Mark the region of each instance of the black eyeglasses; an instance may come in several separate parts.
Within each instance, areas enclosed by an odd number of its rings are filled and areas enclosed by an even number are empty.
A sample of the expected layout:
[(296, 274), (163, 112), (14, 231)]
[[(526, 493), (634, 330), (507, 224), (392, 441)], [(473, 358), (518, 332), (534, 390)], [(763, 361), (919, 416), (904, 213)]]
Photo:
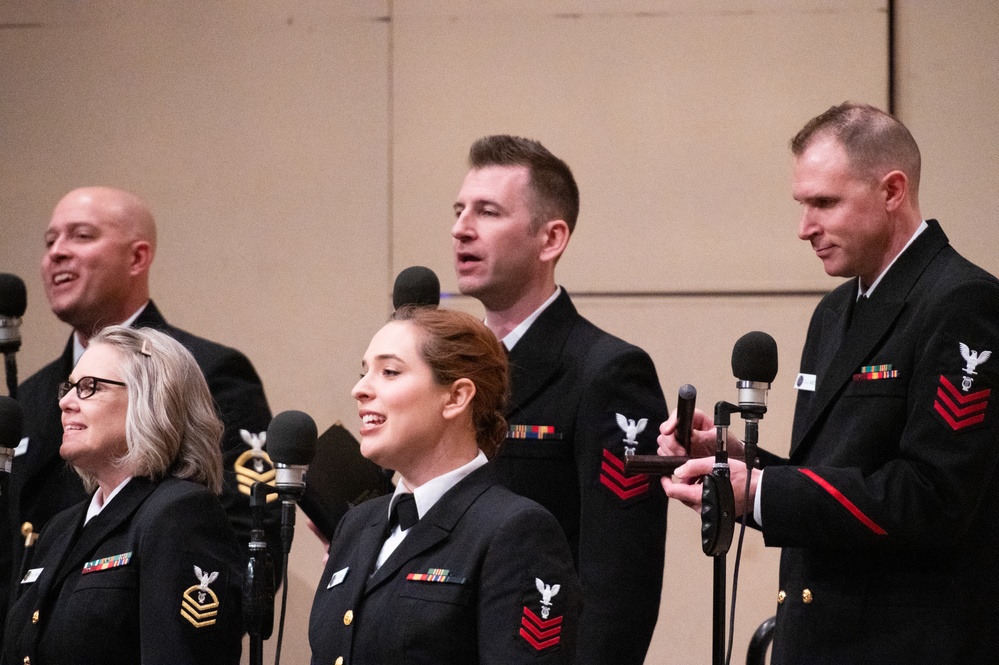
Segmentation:
[(60, 400), (74, 388), (76, 389), (79, 399), (87, 399), (91, 397), (96, 393), (98, 384), (102, 383), (121, 386), (127, 386), (122, 382), (91, 376), (81, 377), (76, 383), (67, 381), (63, 382), (58, 385), (58, 397)]

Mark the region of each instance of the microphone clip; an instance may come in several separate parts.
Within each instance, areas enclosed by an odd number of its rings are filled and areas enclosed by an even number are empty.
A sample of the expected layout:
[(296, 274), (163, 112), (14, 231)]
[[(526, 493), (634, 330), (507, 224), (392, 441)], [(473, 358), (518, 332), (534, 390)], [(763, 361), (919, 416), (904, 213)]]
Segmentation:
[(273, 629), (274, 607), (274, 599), (276, 584), (273, 562), (267, 550), (264, 538), (262, 510), (266, 503), (266, 495), (274, 489), (266, 483), (255, 482), (251, 490), (250, 501), (252, 517), (251, 538), (249, 544), (249, 555), (245, 572), (242, 592), (244, 625), (251, 639), (251, 650), (257, 652), (260, 642), (270, 638)]
[(705, 554), (712, 557), (722, 556), (728, 552), (734, 535), (735, 511), (734, 495), (731, 483), (727, 449), (727, 434), (731, 421), (731, 414), (740, 412), (740, 406), (719, 400), (715, 405), (714, 416), (717, 446), (714, 466), (710, 474), (703, 478), (701, 515), (702, 525), (702, 549)]

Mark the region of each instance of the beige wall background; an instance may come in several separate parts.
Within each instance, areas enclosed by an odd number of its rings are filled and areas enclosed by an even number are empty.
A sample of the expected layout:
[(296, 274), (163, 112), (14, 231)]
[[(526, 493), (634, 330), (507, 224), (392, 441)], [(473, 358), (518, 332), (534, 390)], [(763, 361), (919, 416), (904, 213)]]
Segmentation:
[[(822, 293), (835, 285), (795, 233), (797, 212), (789, 194), (788, 139), (808, 118), (845, 99), (888, 104), (887, 0), (605, 0), (337, 0), (193, 0), (136, 3), (125, 0), (0, 1), (0, 271), (22, 275), (29, 289), (19, 366), (24, 379), (60, 352), (69, 330), (49, 313), (38, 277), (42, 233), (55, 202), (74, 186), (104, 184), (130, 188), (149, 200), (157, 216), (161, 241), (153, 272), (154, 297), (172, 323), (246, 351), (262, 375), (273, 410), (305, 409), (323, 429), (339, 418), (356, 427), (350, 392), (367, 342), (389, 313), (391, 285), (400, 269), (418, 263), (436, 270), (447, 292), (455, 291), (449, 251), (450, 207), (463, 175), (467, 146), (480, 135), (505, 132), (537, 137), (573, 167), (582, 190), (582, 218), (558, 275), (587, 317), (652, 353), (671, 406), (680, 383), (696, 384), (702, 406), (735, 396), (729, 362), (733, 342), (750, 329), (768, 330), (778, 341), (781, 365), (760, 437), (773, 451), (787, 451), (794, 394), (791, 385), (809, 313)], [(940, 219), (958, 250), (994, 273), (999, 272), (999, 140), (999, 6), (990, 0), (908, 0), (897, 7), (896, 111), (920, 142), (924, 158), (923, 213)], [(667, 546), (666, 589), (648, 663), (704, 663), (710, 656), (712, 563), (700, 553), (697, 514), (673, 504)], [(751, 632), (775, 610), (777, 554), (750, 532), (743, 551), (734, 660), (740, 662)], [(321, 546), (301, 528), (292, 555), (283, 662), (308, 663), (307, 614), (321, 570)], [(478, 303), (458, 297), (445, 305), (478, 313)]]

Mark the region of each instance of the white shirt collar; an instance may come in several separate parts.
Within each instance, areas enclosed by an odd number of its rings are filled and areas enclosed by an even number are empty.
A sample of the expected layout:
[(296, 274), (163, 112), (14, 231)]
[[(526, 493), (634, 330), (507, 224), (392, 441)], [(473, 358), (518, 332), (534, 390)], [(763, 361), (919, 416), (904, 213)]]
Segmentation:
[[(475, 458), (466, 464), (426, 483), (412, 491), (417, 508), (418, 515), (421, 519), (444, 494), (472, 472), (487, 463), (487, 459), (480, 449)], [(402, 531), (400, 526), (396, 525), (386, 539), (376, 559), (374, 571), (378, 570), (406, 537), (409, 530)], [(411, 492), (402, 479), (398, 484), (389, 505), (388, 515), (391, 520), (391, 509), (400, 495)]]
[(84, 523), (87, 524), (91, 519), (97, 515), (116, 497), (132, 478), (131, 475), (121, 483), (104, 499), (100, 486), (92, 497), (88, 508)]
[[(73, 366), (75, 366), (86, 349), (83, 345), (80, 340), (79, 334), (74, 331), (73, 335), (74, 347)], [(124, 326), (131, 326), (148, 305), (150, 301), (147, 301), (131, 316), (120, 324)]]
[(412, 492), (416, 503), (419, 517), (422, 518), (436, 503), (445, 493), (474, 471), (488, 462), (484, 453), (479, 449), (475, 458), (469, 462), (449, 472), (430, 480), (414, 490), (410, 490), (405, 484), (405, 479), (401, 479), (396, 488), (389, 506), (389, 513), (391, 516), (391, 509), (400, 494)]
[(508, 351), (512, 351), (513, 347), (526, 332), (538, 317), (555, 301), (562, 291), (561, 287), (557, 285), (555, 292), (537, 309), (528, 317), (506, 335), (501, 341)]
[(909, 247), (920, 234), (929, 227), (927, 223), (924, 219), (921, 224), (910, 238), (906, 244), (866, 291), (864, 291), (860, 280), (858, 277), (858, 299), (861, 297), (870, 297), (876, 288), (890, 269), (898, 259)]

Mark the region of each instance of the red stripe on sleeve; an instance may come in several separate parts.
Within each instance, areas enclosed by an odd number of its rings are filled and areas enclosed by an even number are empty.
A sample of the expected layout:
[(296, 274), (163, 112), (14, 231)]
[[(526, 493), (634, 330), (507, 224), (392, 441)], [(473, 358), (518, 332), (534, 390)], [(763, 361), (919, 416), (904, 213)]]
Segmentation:
[(877, 535), (887, 535), (886, 531), (867, 516), (853, 503), (844, 495), (827, 481), (811, 470), (805, 469), (799, 469), (799, 471), (808, 477), (831, 495), (852, 514), (861, 522)]

